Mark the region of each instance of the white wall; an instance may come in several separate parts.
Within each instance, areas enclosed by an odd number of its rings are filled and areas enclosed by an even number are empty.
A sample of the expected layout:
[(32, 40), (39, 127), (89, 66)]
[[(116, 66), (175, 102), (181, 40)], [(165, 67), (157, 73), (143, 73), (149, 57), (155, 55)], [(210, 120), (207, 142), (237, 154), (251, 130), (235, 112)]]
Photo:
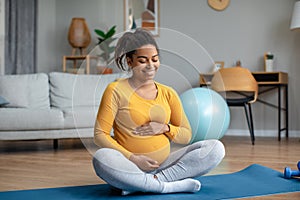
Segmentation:
[[(300, 100), (298, 85), (300, 70), (298, 63), (300, 63), (300, 31), (289, 31), (289, 25), (293, 7), (295, 0), (232, 0), (228, 8), (221, 12), (211, 9), (207, 4), (207, 0), (160, 0), (160, 24), (162, 28), (160, 35), (157, 39), (162, 50), (162, 67), (158, 78), (181, 90), (186, 88), (189, 83), (193, 86), (198, 86), (198, 72), (209, 72), (212, 60), (225, 61), (226, 68), (232, 66), (237, 60), (241, 60), (243, 67), (247, 67), (252, 71), (260, 71), (264, 70), (263, 57), (264, 52), (271, 51), (275, 54), (275, 70), (289, 72), (289, 82), (290, 130), (300, 131), (299, 115), (300, 109), (297, 105)], [(61, 59), (63, 55), (70, 53), (71, 48), (67, 40), (67, 31), (72, 17), (86, 17), (94, 41), (96, 41), (93, 29), (97, 28), (104, 29), (116, 24), (118, 33), (123, 31), (123, 0), (90, 0), (86, 1), (76, 0), (39, 0), (38, 72), (61, 71)], [(257, 102), (254, 106), (255, 129), (260, 133), (273, 131), (276, 137), (277, 121), (277, 112), (274, 108), (270, 108)], [(242, 109), (232, 109), (232, 118), (231, 129), (247, 129)], [(263, 96), (264, 99), (276, 103), (276, 95), (271, 93)]]
[(56, 13), (56, 1), (42, 0), (38, 0), (38, 27), (37, 34), (38, 32), (37, 45), (37, 72), (47, 72), (60, 70), (57, 67), (57, 63), (59, 59), (56, 52), (60, 52), (61, 46), (57, 46), (56, 40), (61, 36), (57, 35), (56, 18), (57, 20)]
[[(298, 122), (300, 110), (296, 103), (300, 100), (298, 89), (298, 85), (300, 70), (298, 66), (300, 50), (299, 46), (300, 35), (300, 31), (290, 31), (289, 28), (291, 14), (295, 0), (232, 0), (229, 7), (225, 10), (221, 12), (217, 12), (209, 7), (206, 0), (194, 0), (184, 1), (162, 0), (160, 5), (161, 11), (161, 27), (168, 28), (179, 31), (193, 38), (205, 48), (214, 60), (218, 60), (225, 61), (226, 68), (232, 66), (237, 60), (241, 60), (243, 66), (248, 68), (252, 71), (260, 71), (264, 69), (263, 58), (264, 51), (272, 51), (275, 55), (275, 70), (289, 72), (289, 80), (290, 130), (299, 130), (300, 126)], [(277, 110), (261, 104), (257, 102), (254, 107), (255, 130), (273, 130), (275, 136), (277, 129)], [(242, 109), (231, 109), (232, 117), (230, 129), (247, 129), (244, 114)], [(187, 55), (191, 54), (194, 58), (199, 59), (199, 67), (203, 72), (208, 69), (201, 64), (203, 58), (192, 50), (184, 49)], [(184, 42), (167, 34), (166, 36), (162, 35), (160, 40), (173, 40), (173, 46), (177, 45), (184, 46)], [(263, 96), (263, 99), (277, 103), (276, 95), (270, 93)], [(184, 66), (175, 62), (174, 67), (179, 68)], [(196, 81), (197, 77), (192, 77)]]
[(89, 51), (93, 49), (97, 41), (94, 29), (98, 28), (104, 30), (109, 28), (114, 25), (117, 25), (117, 30), (123, 30), (123, 23), (122, 19), (123, 15), (123, 1), (117, 0), (112, 0), (108, 1), (104, 0), (90, 0), (86, 1), (78, 0), (39, 0), (39, 16), (38, 57), (38, 71), (44, 72), (57, 71), (61, 71), (62, 67), (62, 55), (71, 55), (71, 47), (68, 42), (67, 37), (71, 19), (74, 17), (82, 17), (86, 19), (92, 38), (92, 42), (89, 47)]

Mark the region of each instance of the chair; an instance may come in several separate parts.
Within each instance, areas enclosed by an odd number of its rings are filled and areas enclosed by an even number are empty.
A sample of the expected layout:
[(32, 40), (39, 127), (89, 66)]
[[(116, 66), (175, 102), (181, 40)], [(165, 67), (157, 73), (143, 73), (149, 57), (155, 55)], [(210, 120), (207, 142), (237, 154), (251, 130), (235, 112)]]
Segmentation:
[(251, 105), (253, 103), (257, 100), (258, 92), (258, 85), (255, 79), (252, 74), (248, 69), (241, 67), (233, 67), (229, 68), (222, 68), (215, 72), (212, 79), (211, 86), (212, 89), (222, 94), (227, 102), (228, 106), (243, 106), (244, 108), (248, 126), (251, 138), (252, 145), (254, 145), (255, 138), (254, 134), (254, 130), (252, 114)]

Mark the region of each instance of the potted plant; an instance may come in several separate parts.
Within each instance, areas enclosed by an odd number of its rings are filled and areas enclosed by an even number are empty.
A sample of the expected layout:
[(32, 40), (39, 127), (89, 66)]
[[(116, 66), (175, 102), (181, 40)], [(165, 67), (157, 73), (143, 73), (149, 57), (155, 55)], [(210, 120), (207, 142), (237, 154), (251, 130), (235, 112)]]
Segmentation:
[(112, 73), (112, 70), (107, 67), (108, 64), (113, 60), (113, 56), (111, 55), (114, 51), (115, 50), (115, 46), (111, 46), (113, 41), (117, 39), (112, 37), (114, 35), (116, 31), (115, 30), (116, 26), (112, 26), (107, 32), (105, 32), (102, 30), (96, 29), (94, 30), (98, 37), (97, 36), (98, 41), (97, 45), (98, 45), (101, 51), (100, 55), (97, 56), (99, 56), (98, 65), (97, 63), (98, 72), (103, 74), (104, 73)]
[(274, 54), (270, 52), (266, 52), (268, 53), (265, 53), (265, 71), (269, 72), (273, 71), (273, 70)]

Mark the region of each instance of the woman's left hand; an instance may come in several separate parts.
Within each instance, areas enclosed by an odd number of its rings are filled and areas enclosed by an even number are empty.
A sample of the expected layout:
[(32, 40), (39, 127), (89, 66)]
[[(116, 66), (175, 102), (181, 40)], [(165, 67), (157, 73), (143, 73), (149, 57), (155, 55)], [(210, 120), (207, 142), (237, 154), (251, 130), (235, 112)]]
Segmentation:
[(162, 134), (169, 131), (169, 127), (165, 124), (164, 124), (157, 122), (150, 122), (148, 123), (136, 128), (133, 132), (133, 134), (144, 136), (148, 136), (153, 135)]

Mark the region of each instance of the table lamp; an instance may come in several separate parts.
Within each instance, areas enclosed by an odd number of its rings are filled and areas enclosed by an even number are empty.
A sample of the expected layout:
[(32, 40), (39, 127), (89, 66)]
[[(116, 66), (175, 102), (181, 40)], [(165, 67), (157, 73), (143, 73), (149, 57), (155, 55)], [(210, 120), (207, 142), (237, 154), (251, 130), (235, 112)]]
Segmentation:
[(297, 1), (296, 3), (295, 1), (294, 8), (291, 21), (290, 28), (292, 30), (299, 28), (300, 28), (300, 1)]

